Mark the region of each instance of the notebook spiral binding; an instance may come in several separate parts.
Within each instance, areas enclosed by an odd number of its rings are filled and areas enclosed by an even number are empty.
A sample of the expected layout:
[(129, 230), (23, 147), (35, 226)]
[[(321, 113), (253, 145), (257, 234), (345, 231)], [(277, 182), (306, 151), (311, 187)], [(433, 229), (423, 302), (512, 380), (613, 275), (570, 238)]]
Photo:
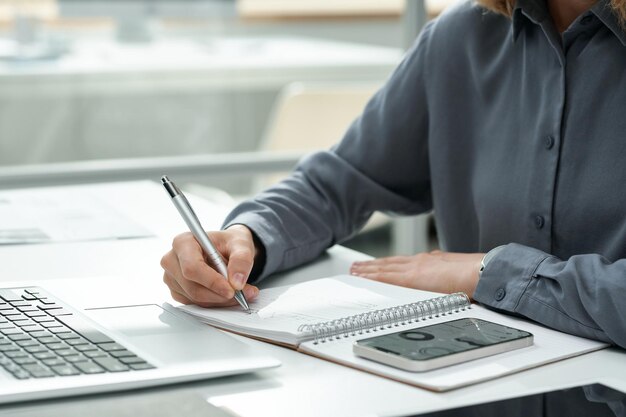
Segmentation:
[(314, 344), (322, 343), (347, 337), (377, 331), (396, 326), (428, 319), (449, 313), (458, 312), (470, 308), (471, 304), (468, 295), (460, 292), (394, 307), (367, 312), (329, 321), (302, 325), (297, 330), (312, 338)]

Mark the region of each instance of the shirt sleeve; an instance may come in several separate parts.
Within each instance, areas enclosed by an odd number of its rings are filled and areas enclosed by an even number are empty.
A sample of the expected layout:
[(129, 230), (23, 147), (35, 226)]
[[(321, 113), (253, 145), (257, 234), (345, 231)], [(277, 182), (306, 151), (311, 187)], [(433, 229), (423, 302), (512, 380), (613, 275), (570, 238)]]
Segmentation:
[(483, 272), (474, 295), (475, 300), (489, 307), (523, 316), (560, 331), (607, 342), (626, 347), (626, 335), (623, 331), (626, 327), (626, 279), (626, 259), (620, 259), (612, 262), (599, 255), (593, 254), (577, 255), (564, 260), (535, 249), (517, 244), (509, 244), (488, 263)]
[(260, 277), (304, 263), (320, 255), (322, 251), (354, 234), (376, 210), (400, 214), (415, 214), (432, 209), (427, 140), (428, 123), (425, 84), (425, 59), (431, 25), (427, 25), (411, 49), (380, 91), (376, 93), (365, 108), (363, 113), (350, 127), (341, 142), (331, 149), (305, 157), (287, 179), (238, 206), (226, 219), (224, 228), (237, 223), (246, 225), (254, 232), (266, 250), (265, 264)]

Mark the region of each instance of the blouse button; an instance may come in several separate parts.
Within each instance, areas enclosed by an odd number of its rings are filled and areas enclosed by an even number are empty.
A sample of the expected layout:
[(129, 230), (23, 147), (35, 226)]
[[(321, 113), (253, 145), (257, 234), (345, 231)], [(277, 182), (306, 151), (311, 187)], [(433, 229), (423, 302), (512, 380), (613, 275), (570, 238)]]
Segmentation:
[(535, 225), (537, 229), (542, 229), (545, 223), (544, 217), (539, 215), (535, 217)]

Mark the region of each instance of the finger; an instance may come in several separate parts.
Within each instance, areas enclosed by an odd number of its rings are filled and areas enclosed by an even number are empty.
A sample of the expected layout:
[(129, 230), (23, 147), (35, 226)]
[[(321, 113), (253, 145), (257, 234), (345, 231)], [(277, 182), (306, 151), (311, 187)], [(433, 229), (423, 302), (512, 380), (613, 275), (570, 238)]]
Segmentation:
[(358, 275), (364, 273), (374, 273), (397, 272), (407, 272), (407, 264), (378, 264), (372, 263), (374, 264), (354, 265), (351, 267), (350, 272)]
[(249, 285), (251, 284), (246, 284), (242, 291), (243, 291), (244, 294), (247, 300), (250, 301), (254, 300), (259, 294), (259, 289), (255, 286)]
[(393, 272), (389, 273), (375, 272), (377, 273), (364, 273), (357, 275), (363, 278), (394, 285), (407, 286), (406, 279), (406, 275), (402, 273)]
[[(228, 300), (224, 299), (201, 301), (191, 299), (186, 295), (185, 291), (175, 279), (165, 272), (163, 281), (169, 286), (172, 297), (174, 300), (183, 304), (195, 304), (204, 307), (222, 307), (233, 306), (238, 304), (235, 299), (230, 299)], [(248, 300), (252, 300), (257, 297), (259, 292), (258, 288), (251, 286), (249, 286), (243, 290)]]
[(184, 296), (184, 291), (177, 282), (169, 273), (165, 272), (163, 275), (163, 281), (168, 287), (171, 293), (173, 298), (180, 302), (183, 302), (177, 299), (177, 297), (184, 297), (188, 302), (184, 302), (185, 305), (192, 301)]
[(244, 238), (234, 238), (229, 245), (228, 267), (227, 265), (229, 280), (234, 289), (243, 289), (249, 276), (253, 266), (254, 258), (254, 243)]
[[(186, 236), (187, 234), (177, 236), (174, 240), (173, 248), (178, 260), (180, 273), (176, 271), (172, 274), (187, 292), (187, 287), (184, 285), (185, 281), (191, 281), (213, 292), (226, 299), (231, 299), (234, 295), (234, 290), (224, 277), (206, 264), (202, 249), (192, 235)], [(196, 288), (190, 285), (189, 288)]]
[(368, 265), (391, 264), (402, 264), (411, 262), (411, 257), (405, 256), (392, 256), (390, 257), (384, 257), (366, 261), (357, 261), (352, 264), (357, 266), (364, 265)]

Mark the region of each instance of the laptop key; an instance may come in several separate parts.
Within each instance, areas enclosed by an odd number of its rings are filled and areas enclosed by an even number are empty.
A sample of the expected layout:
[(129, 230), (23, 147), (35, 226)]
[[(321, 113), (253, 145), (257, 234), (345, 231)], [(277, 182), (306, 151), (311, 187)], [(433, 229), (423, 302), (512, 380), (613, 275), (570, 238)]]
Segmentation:
[(52, 322), (40, 322), (40, 324), (42, 327), (50, 329), (50, 328), (65, 327), (62, 323), (58, 322), (55, 318), (48, 316), (46, 316), (53, 320)]
[(89, 323), (81, 318), (73, 315), (68, 316), (61, 316), (57, 319), (81, 335), (81, 336), (90, 341), (97, 344), (101, 343), (114, 342), (113, 339), (110, 338), (96, 329)]
[[(23, 313), (25, 314), (25, 315), (32, 318), (37, 317), (50, 317), (43, 311), (28, 311)], [(0, 313), (1, 315), (1, 311)]]
[(115, 342), (111, 343), (107, 343), (99, 344), (98, 347), (99, 347), (103, 350), (108, 351), (106, 352), (120, 350), (125, 350), (127, 349), (123, 346)]
[(109, 356), (109, 354), (100, 350), (96, 351), (89, 351), (83, 352), (85, 356), (90, 358), (105, 357)]
[(30, 336), (36, 339), (41, 339), (49, 337), (54, 337), (54, 335), (49, 332), (44, 330), (39, 330), (41, 331), (37, 331), (28, 333)]
[(11, 309), (1, 310), (0, 311), (0, 315), (4, 316), (10, 319), (9, 317), (12, 316), (18, 315), (22, 315), (22, 314), (19, 310), (12, 308)]
[(24, 350), (32, 354), (42, 352), (47, 352), (48, 350), (45, 346), (37, 345), (33, 346), (29, 346), (24, 348)]
[(29, 356), (28, 353), (22, 350), (15, 350), (11, 351), (5, 352), (5, 356), (12, 359)]
[(78, 362), (73, 365), (83, 373), (87, 374), (91, 374), (104, 373), (105, 371), (104, 369), (97, 364), (96, 364), (92, 362)]
[(15, 343), (20, 346), (22, 347), (26, 347), (38, 345), (40, 344), (39, 342), (33, 339), (27, 339), (23, 340), (17, 341)]
[(82, 352), (98, 350), (98, 347), (92, 344), (82, 344), (80, 345), (75, 345), (74, 348), (75, 349), (78, 351)]
[(21, 307), (28, 306), (32, 306), (32, 303), (21, 298), (20, 299), (20, 300), (10, 302), (11, 305), (15, 307)]
[(119, 361), (127, 365), (133, 365), (146, 363), (147, 362), (143, 359), (137, 356), (133, 356), (129, 357), (125, 357), (119, 358)]
[(68, 365), (60, 365), (56, 366), (51, 366), (51, 368), (57, 375), (62, 376), (68, 376), (79, 375), (80, 373), (74, 366)]
[(18, 306), (17, 309), (18, 310), (21, 312), (36, 311), (38, 311), (37, 307), (31, 305), (27, 305), (25, 306)]
[(117, 372), (126, 371), (130, 368), (116, 359), (107, 357), (102, 358), (93, 358), (94, 362), (101, 366), (110, 372)]
[(57, 324), (56, 320), (52, 317), (47, 315), (48, 314), (44, 314), (40, 316), (31, 317), (31, 319), (35, 322), (39, 323), (43, 326), (46, 326), (41, 323), (53, 323)]
[(9, 364), (7, 364), (3, 365), (4, 369), (9, 372), (12, 373), (22, 370), (22, 367), (12, 362)]
[(80, 335), (79, 335), (74, 332), (69, 332), (67, 333), (62, 333), (56, 334), (57, 337), (64, 340), (80, 338)]
[(14, 321), (13, 325), (18, 326), (22, 328), (26, 326), (34, 326), (32, 325), (41, 326), (30, 318), (26, 317), (25, 318), (24, 320)]
[(44, 311), (56, 309), (60, 309), (63, 307), (53, 302), (49, 302), (45, 303), (44, 302), (40, 302), (37, 306), (40, 310), (44, 310)]
[(118, 351), (113, 351), (108, 353), (113, 357), (118, 358), (136, 356), (133, 352), (126, 350), (122, 350)]
[(29, 355), (24, 357), (14, 358), (13, 360), (16, 364), (21, 365), (35, 364), (39, 361), (33, 357)]
[(52, 343), (46, 344), (46, 347), (51, 350), (57, 350), (69, 348), (69, 347), (66, 343), (60, 342), (56, 342)]
[(19, 347), (12, 343), (10, 344), (4, 344), (0, 345), (0, 352), (6, 353), (6, 352), (18, 350), (20, 349)]
[(69, 316), (73, 314), (72, 312), (63, 308), (59, 309), (49, 310), (45, 312), (51, 316), (57, 317), (60, 316)]
[(155, 369), (155, 366), (152, 365), (146, 362), (146, 363), (131, 364), (129, 365), (131, 369), (136, 370), (144, 370)]
[(89, 358), (81, 354), (80, 355), (76, 355), (66, 356), (63, 358), (66, 362), (70, 363), (87, 362), (89, 361)]
[(50, 370), (38, 364), (32, 364), (30, 365), (25, 365), (24, 364), (23, 369), (29, 372), (34, 378), (52, 377), (56, 375)]
[(28, 334), (22, 333), (20, 334), (14, 334), (8, 335), (8, 338), (14, 341), (26, 340), (30, 340), (31, 338)]
[(30, 293), (25, 293), (27, 294), (23, 294), (22, 297), (24, 300), (33, 301), (37, 300), (38, 299), (37, 296), (34, 295)]
[(20, 380), (24, 379), (28, 379), (30, 378), (30, 374), (29, 373), (25, 371), (20, 369), (12, 374), (16, 379), (20, 379)]
[(30, 317), (25, 314), (20, 313), (18, 314), (12, 314), (8, 316), (7, 315), (7, 319), (17, 324), (24, 321), (30, 320)]
[(16, 301), (21, 301), (22, 299), (20, 295), (9, 289), (0, 289), (0, 297), (7, 302)]
[[(44, 331), (44, 328), (38, 325), (34, 324), (32, 325), (28, 325), (22, 326), (24, 325), (19, 325), (22, 330), (27, 332), (29, 333), (36, 332), (40, 332)], [(37, 337), (39, 336), (35, 336), (33, 337)]]
[(73, 345), (71, 346), (78, 345), (89, 344), (89, 343), (86, 339), (82, 338), (78, 337), (80, 338), (69, 339), (64, 341), (69, 345)]
[(17, 340), (16, 339), (15, 344), (21, 347), (38, 346), (39, 344), (39, 342), (34, 339), (25, 339), (23, 340)]
[(14, 362), (19, 365), (22, 365), (38, 363), (36, 362), (38, 361), (31, 356), (26, 356), (24, 357), (14, 358)]
[(49, 336), (45, 336), (37, 338), (37, 340), (41, 343), (45, 344), (60, 343), (61, 341), (61, 339), (51, 335), (47, 335)]
[(40, 360), (49, 359), (53, 359), (57, 358), (57, 354), (56, 356), (53, 352), (40, 352), (38, 353), (34, 353), (33, 356), (34, 357)]
[(55, 351), (56, 354), (60, 356), (70, 356), (74, 355), (78, 353), (77, 351), (71, 348), (68, 348), (64, 349), (60, 349)]
[(63, 359), (57, 358), (49, 358), (51, 359), (46, 359), (42, 360), (42, 363), (50, 367), (55, 366), (61, 365), (65, 365), (66, 363)]

